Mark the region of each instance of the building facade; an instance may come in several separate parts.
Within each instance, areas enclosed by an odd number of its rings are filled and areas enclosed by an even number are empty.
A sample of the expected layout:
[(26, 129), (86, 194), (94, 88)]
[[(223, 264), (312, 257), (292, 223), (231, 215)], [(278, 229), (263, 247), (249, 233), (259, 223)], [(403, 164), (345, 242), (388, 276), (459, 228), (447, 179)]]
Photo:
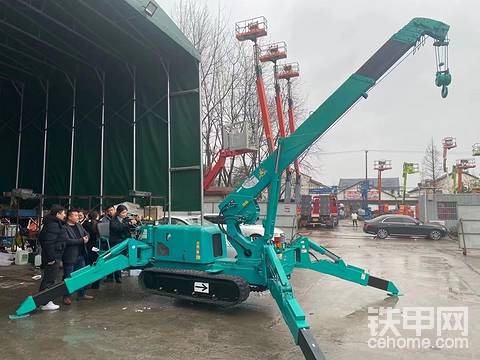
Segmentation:
[[(433, 192), (434, 187), (436, 193), (449, 194), (455, 194), (456, 183), (459, 180), (455, 180), (451, 173), (440, 176), (435, 182), (431, 180), (424, 181), (421, 186), (428, 188), (428, 192)], [(462, 176), (462, 180), (463, 186), (465, 192), (469, 192), (479, 187), (480, 185), (480, 178), (473, 175), (465, 172)], [(419, 186), (408, 192), (414, 196), (419, 193)], [(422, 193), (425, 190), (420, 189)]]

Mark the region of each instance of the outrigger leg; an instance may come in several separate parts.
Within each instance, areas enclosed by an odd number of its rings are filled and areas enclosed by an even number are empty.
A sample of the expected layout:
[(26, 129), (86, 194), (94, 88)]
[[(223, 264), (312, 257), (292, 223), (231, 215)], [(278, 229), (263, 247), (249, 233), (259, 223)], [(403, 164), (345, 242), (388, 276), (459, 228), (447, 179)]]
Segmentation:
[(279, 308), (286, 323), (294, 339), (296, 345), (300, 347), (306, 359), (311, 360), (324, 360), (325, 357), (315, 339), (310, 331), (310, 326), (307, 321), (303, 310), (295, 297), (287, 276), (280, 261), (271, 245), (265, 245), (265, 253), (268, 282), (268, 287)]
[[(351, 265), (346, 264), (344, 260), (324, 247), (317, 244), (305, 237), (301, 237), (295, 241), (294, 247), (296, 247), (295, 251), (296, 258), (295, 267), (309, 269), (337, 277), (365, 286), (369, 286), (386, 291), (392, 296), (399, 296), (399, 290), (393, 282), (380, 278), (371, 275), (361, 268)], [(320, 260), (317, 259), (312, 261), (311, 256), (312, 250), (329, 258)]]
[[(273, 296), (292, 335), (296, 344), (300, 347), (306, 359), (321, 360), (326, 359), (312, 334), (304, 313), (300, 305), (294, 296), (292, 287), (288, 279), (287, 273), (291, 273), (294, 268), (304, 268), (331, 275), (365, 286), (371, 286), (389, 292), (389, 295), (398, 296), (400, 292), (393, 282), (372, 276), (363, 269), (347, 264), (339, 257), (325, 248), (302, 236), (290, 245), (292, 253), (284, 255), (281, 260), (271, 244), (264, 247), (265, 253), (268, 288)], [(326, 259), (320, 260), (315, 257), (313, 261), (311, 256), (316, 253), (329, 257)]]
[(15, 314), (8, 317), (13, 320), (24, 317), (41, 306), (56, 298), (67, 294), (71, 294), (86, 286), (95, 282), (114, 272), (126, 269), (132, 267), (143, 267), (147, 265), (152, 256), (152, 250), (151, 246), (139, 241), (132, 239), (128, 239), (115, 246), (100, 256), (94, 265), (87, 266), (72, 273), (71, 277), (54, 286), (44, 290), (34, 295), (28, 296), (17, 309)]

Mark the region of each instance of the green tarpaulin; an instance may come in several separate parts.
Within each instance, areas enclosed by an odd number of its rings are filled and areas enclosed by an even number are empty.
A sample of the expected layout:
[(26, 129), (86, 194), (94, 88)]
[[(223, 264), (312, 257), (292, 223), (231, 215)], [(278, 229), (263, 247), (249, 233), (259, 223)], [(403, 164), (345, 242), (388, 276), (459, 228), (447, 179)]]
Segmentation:
[[(0, 192), (9, 191), (16, 187), (17, 151), (19, 136), (19, 124), (22, 119), (18, 187), (32, 189), (39, 194), (42, 190), (45, 125), (47, 120), (47, 138), (44, 194), (49, 195), (68, 195), (70, 190), (70, 176), (72, 131), (74, 136), (72, 195), (99, 195), (101, 191), (102, 149), (102, 117), (104, 122), (103, 161), (103, 195), (126, 195), (133, 189), (152, 192), (156, 196), (169, 197), (168, 122), (170, 118), (171, 147), (171, 194), (172, 210), (201, 210), (201, 163), (198, 53), (169, 17), (158, 7), (152, 17), (145, 12), (148, 0), (69, 0), (32, 1), (20, 0), (13, 2), (0, 2), (0, 30), (4, 40), (0, 44), (0, 141), (5, 153), (0, 180)], [(134, 162), (134, 142), (136, 154)]]

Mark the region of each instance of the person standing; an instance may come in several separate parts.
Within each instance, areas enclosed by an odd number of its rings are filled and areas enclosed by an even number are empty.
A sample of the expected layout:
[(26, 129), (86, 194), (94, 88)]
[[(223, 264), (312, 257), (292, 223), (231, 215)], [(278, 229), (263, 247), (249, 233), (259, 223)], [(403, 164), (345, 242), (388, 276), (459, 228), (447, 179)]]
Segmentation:
[[(50, 288), (56, 284), (58, 278), (59, 268), (59, 263), (62, 259), (65, 247), (67, 236), (64, 221), (66, 215), (63, 207), (59, 205), (53, 205), (49, 214), (44, 218), (43, 227), (39, 234), (39, 242), (41, 247), (42, 267), (43, 272), (42, 279), (39, 290), (40, 291)], [(50, 301), (49, 302), (39, 307), (43, 310), (56, 310), (60, 306)]]
[[(110, 222), (110, 236), (109, 240), (112, 247), (120, 243), (131, 236), (131, 229), (136, 223), (136, 219), (128, 219), (128, 211), (127, 207), (123, 205), (118, 205), (116, 211), (116, 215)], [(115, 271), (114, 274), (115, 280), (117, 283), (121, 283), (121, 271)]]
[(115, 216), (115, 207), (112, 205), (111, 205), (107, 207), (106, 206), (103, 217), (101, 218), (100, 222), (104, 223), (105, 222), (110, 222)]
[[(112, 220), (115, 216), (115, 206), (111, 205), (105, 208), (103, 217), (99, 221), (103, 224), (108, 224), (108, 231), (110, 231), (110, 224)], [(108, 235), (109, 240), (108, 241), (108, 246), (106, 246), (106, 248), (104, 243), (101, 244), (101, 249), (104, 250), (109, 250), (112, 245), (110, 241), (110, 235)], [(105, 282), (113, 282), (113, 274), (109, 274), (106, 278)], [(101, 234), (99, 231), (99, 235)]]
[[(88, 232), (89, 236), (89, 240), (86, 245), (87, 257), (86, 261), (88, 265), (93, 265), (98, 257), (98, 253), (93, 250), (98, 244), (99, 235), (98, 231), (99, 213), (95, 211), (92, 211), (88, 213), (87, 219), (83, 222), (83, 228)], [(91, 289), (98, 289), (100, 281), (97, 281), (92, 284)]]
[(83, 225), (87, 218), (86, 215), (86, 211), (82, 209), (80, 209), (79, 211), (78, 209), (79, 223), (79, 224)]
[[(66, 247), (63, 256), (64, 279), (70, 277), (71, 273), (86, 266), (87, 251), (86, 246), (89, 240), (89, 236), (85, 229), (78, 223), (78, 210), (73, 209), (67, 211), (67, 219), (66, 230), (67, 234)], [(95, 297), (86, 294), (85, 289), (81, 289), (77, 292), (79, 299), (91, 300)], [(72, 301), (71, 296), (65, 295), (63, 300), (64, 304), (71, 305)]]
[(358, 228), (358, 215), (356, 211), (353, 211), (351, 215), (352, 222), (352, 226), (356, 229)]

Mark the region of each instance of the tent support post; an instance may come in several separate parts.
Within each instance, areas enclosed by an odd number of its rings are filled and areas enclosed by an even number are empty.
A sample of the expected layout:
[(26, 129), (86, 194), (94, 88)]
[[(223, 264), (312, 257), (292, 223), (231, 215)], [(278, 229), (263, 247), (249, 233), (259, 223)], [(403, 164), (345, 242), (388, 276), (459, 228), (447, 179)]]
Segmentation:
[(73, 93), (72, 108), (72, 114), (71, 137), (71, 141), (70, 162), (69, 185), (69, 198), (68, 203), (70, 207), (72, 204), (72, 197), (73, 177), (74, 155), (75, 130), (76, 102), (76, 77), (71, 84)]
[(172, 183), (171, 178), (172, 180), (171, 153), (171, 110), (170, 77), (169, 68), (166, 69), (167, 81), (167, 136), (168, 158), (168, 223), (171, 224), (171, 217), (172, 195)]
[[(133, 91), (133, 96), (132, 100), (133, 104), (133, 189), (135, 192), (136, 188), (136, 68), (134, 65), (132, 68)], [(137, 198), (133, 198), (133, 202), (135, 203)]]
[(46, 95), (45, 98), (45, 111), (44, 134), (43, 158), (42, 178), (42, 182), (41, 195), (42, 195), (40, 204), (41, 206), (40, 212), (42, 219), (43, 217), (44, 200), (45, 192), (46, 170), (47, 151), (48, 129), (48, 121), (49, 99), (49, 80), (47, 80), (44, 90)]
[(101, 113), (101, 138), (100, 159), (100, 212), (104, 211), (103, 210), (104, 182), (104, 149), (105, 127), (105, 73), (103, 70), (100, 78), (100, 75), (99, 77), (102, 87)]
[(199, 70), (200, 65), (198, 65), (198, 83), (199, 105), (199, 121), (200, 131), (199, 135), (200, 139), (200, 201), (201, 225), (203, 225), (204, 219), (204, 208), (203, 210), (204, 196), (203, 183), (204, 179), (203, 166), (203, 144), (202, 133), (203, 129), (201, 109), (201, 95), (200, 86), (201, 82), (200, 69)]
[(24, 94), (24, 86), (23, 82), (20, 88), (20, 89), (13, 83), (17, 92), (20, 96), (20, 109), (19, 118), (18, 137), (17, 158), (16, 171), (16, 175), (15, 188), (18, 189), (19, 185), (19, 171), (20, 167), (21, 151), (22, 136), (23, 124), (23, 116)]

